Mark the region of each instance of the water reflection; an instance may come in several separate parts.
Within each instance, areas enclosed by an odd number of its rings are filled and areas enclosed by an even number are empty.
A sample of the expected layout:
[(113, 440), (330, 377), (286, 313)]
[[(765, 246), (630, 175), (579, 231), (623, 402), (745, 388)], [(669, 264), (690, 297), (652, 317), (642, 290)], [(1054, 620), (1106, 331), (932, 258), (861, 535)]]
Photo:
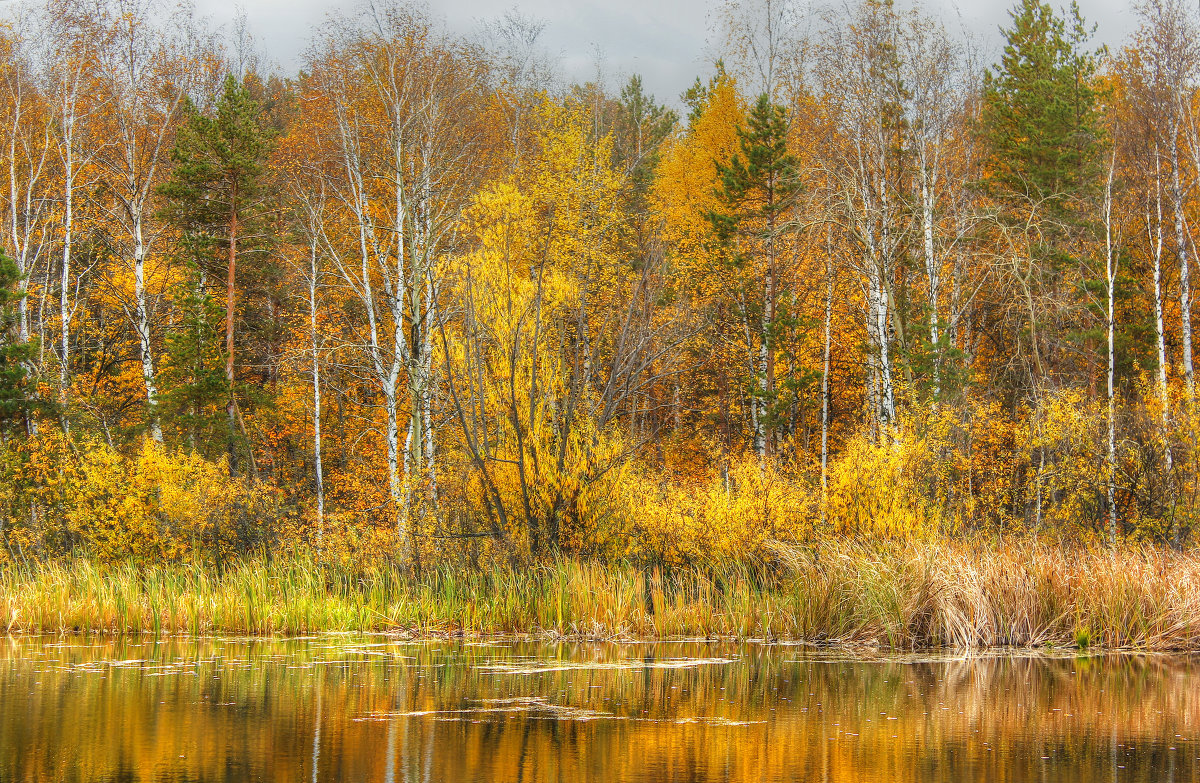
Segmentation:
[(866, 661), (778, 646), (683, 643), (630, 645), (511, 643), (408, 643), (376, 638), (316, 637), (296, 640), (152, 640), (0, 639), (0, 783), (35, 781), (559, 781), (1200, 781), (1200, 660), (1155, 656), (1110, 656), (1094, 658), (914, 657)]

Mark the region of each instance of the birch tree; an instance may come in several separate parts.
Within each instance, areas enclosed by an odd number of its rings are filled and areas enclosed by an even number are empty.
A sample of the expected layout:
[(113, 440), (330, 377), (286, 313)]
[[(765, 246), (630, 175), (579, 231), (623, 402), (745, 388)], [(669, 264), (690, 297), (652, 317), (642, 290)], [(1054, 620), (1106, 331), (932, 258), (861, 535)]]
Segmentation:
[(915, 168), (914, 187), (920, 222), (921, 250), (925, 276), (928, 317), (928, 338), (933, 351), (932, 364), (933, 395), (936, 400), (941, 394), (943, 358), (942, 312), (944, 252), (951, 243), (939, 235), (944, 189), (962, 188), (965, 183), (947, 181), (947, 176), (954, 171), (948, 158), (955, 153), (951, 148), (954, 130), (962, 115), (963, 92), (960, 75), (961, 56), (942, 25), (929, 18), (912, 13), (904, 27), (901, 46), (901, 79), (906, 89), (904, 103), (910, 148)]
[(96, 173), (93, 164), (104, 144), (97, 125), (99, 115), (108, 109), (102, 96), (97, 95), (96, 61), (102, 33), (89, 7), (76, 3), (55, 5), (48, 20), (53, 43), (47, 68), (52, 75), (51, 90), (55, 132), (52, 138), (58, 159), (61, 189), (58, 197), (59, 293), (59, 400), (61, 421), (65, 432), (69, 427), (69, 398), (71, 363), (71, 326), (77, 308), (78, 288), (83, 278), (92, 269), (73, 270), (77, 216), (81, 206), (79, 198), (95, 187)]
[(1116, 477), (1117, 467), (1116, 444), (1116, 403), (1115, 384), (1116, 362), (1115, 335), (1115, 298), (1119, 237), (1116, 233), (1114, 209), (1114, 195), (1113, 184), (1116, 168), (1116, 150), (1114, 146), (1107, 173), (1102, 207), (1105, 237), (1104, 245), (1106, 272), (1106, 284), (1107, 392), (1106, 421), (1107, 426), (1106, 489), (1110, 545), (1116, 547), (1118, 528), (1116, 501)]
[(159, 417), (160, 406), (152, 319), (156, 293), (150, 289), (148, 267), (165, 224), (156, 219), (156, 188), (165, 181), (173, 139), (188, 91), (212, 89), (215, 64), (210, 40), (183, 8), (166, 17), (157, 0), (96, 1), (92, 11), (105, 29), (103, 44), (97, 52), (99, 82), (108, 105), (106, 132), (109, 142), (96, 160), (102, 170), (110, 240), (133, 274), (134, 302), (124, 308), (137, 336), (147, 415), (147, 432), (156, 442), (163, 441)]
[(316, 495), (317, 529), (316, 545), (319, 551), (323, 544), (325, 529), (325, 486), (322, 429), (322, 354), (326, 338), (320, 320), (322, 282), (326, 275), (323, 263), (328, 239), (325, 230), (326, 196), (318, 165), (306, 166), (309, 176), (298, 175), (291, 194), (291, 200), (297, 213), (295, 218), (305, 245), (307, 266), (302, 272), (306, 285), (309, 368), (311, 385), (313, 428), (312, 436), (313, 458), (313, 476)]
[[(485, 73), (479, 52), (446, 36), (415, 6), (373, 4), (354, 17), (338, 20), (330, 29), (313, 66), (315, 89), (328, 104), (336, 127), (333, 142), (340, 169), (328, 189), (347, 215), (355, 241), (342, 244), (332, 258), (361, 305), (365, 321), (362, 349), (383, 398), (389, 489), (399, 548), (405, 556), (412, 552), (411, 527), (415, 488), (426, 499), (436, 496), (435, 383), (433, 341), (441, 316), (439, 307), (445, 258), (454, 241), (456, 224), (481, 168), (471, 122), (479, 113)], [(402, 442), (400, 432), (404, 415), (408, 417)]]
[(1179, 0), (1148, 0), (1137, 7), (1143, 25), (1138, 30), (1136, 48), (1143, 69), (1139, 79), (1144, 94), (1138, 100), (1157, 147), (1161, 149), (1169, 172), (1165, 190), (1169, 201), (1173, 226), (1174, 249), (1178, 265), (1182, 363), (1189, 406), (1195, 401), (1192, 328), (1190, 315), (1192, 296), (1190, 283), (1191, 265), (1187, 232), (1186, 204), (1191, 195), (1191, 185), (1184, 179), (1181, 141), (1185, 138), (1192, 114), (1192, 97), (1200, 71), (1200, 29), (1191, 11)]
[(824, 33), (817, 66), (817, 80), (838, 136), (826, 150), (826, 179), (834, 190), (829, 199), (836, 219), (857, 250), (849, 264), (859, 273), (864, 291), (867, 331), (871, 346), (868, 377), (868, 397), (873, 425), (882, 438), (888, 438), (897, 418), (892, 345), (895, 323), (894, 275), (907, 228), (904, 222), (904, 194), (896, 175), (902, 98), (898, 42), (901, 24), (890, 4), (867, 1), (855, 8), (847, 24), (832, 24)]
[(48, 166), (52, 132), (51, 113), (46, 96), (40, 88), (34, 53), (26, 38), (33, 21), (28, 13), (18, 18), (13, 31), (0, 34), (0, 80), (5, 172), (6, 176), (5, 243), (17, 269), (16, 322), (19, 342), (27, 343), (31, 337), (29, 295), (30, 278), (45, 249), (49, 171)]

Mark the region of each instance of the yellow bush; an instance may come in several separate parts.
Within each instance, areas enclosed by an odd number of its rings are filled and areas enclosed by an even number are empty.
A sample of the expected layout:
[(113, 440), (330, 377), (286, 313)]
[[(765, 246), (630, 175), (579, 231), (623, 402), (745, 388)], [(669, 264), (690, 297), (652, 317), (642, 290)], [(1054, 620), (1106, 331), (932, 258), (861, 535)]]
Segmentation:
[(872, 537), (930, 537), (961, 532), (969, 527), (1048, 532), (1078, 538), (1092, 537), (1105, 528), (1103, 502), (1108, 471), (1105, 448), (1106, 416), (1103, 406), (1072, 389), (1047, 395), (1037, 403), (1024, 406), (1015, 417), (1002, 414), (999, 404), (975, 402), (912, 410), (904, 416), (887, 442), (874, 442), (863, 432), (851, 438), (830, 463), (827, 514), (833, 532)]
[(81, 548), (102, 561), (224, 559), (234, 552), (266, 541), (278, 512), (275, 493), (262, 485), (229, 477), (224, 463), (209, 462), (198, 455), (171, 451), (148, 441), (134, 455), (125, 456), (101, 441), (66, 442), (59, 433), (49, 433), (5, 449), (4, 461), (7, 471), (3, 500), (8, 512), (5, 540), (9, 547), (49, 554)]
[(814, 535), (819, 495), (812, 487), (771, 460), (761, 460), (751, 455), (732, 460), (725, 474), (718, 472), (693, 484), (658, 483), (643, 475), (632, 476), (626, 486), (626, 501), (631, 522), (627, 558), (673, 565), (704, 562), (726, 562), (766, 556), (774, 541), (807, 542)]
[(864, 436), (855, 436), (829, 468), (826, 517), (833, 530), (842, 535), (901, 536), (926, 534), (938, 526), (942, 511), (935, 498), (927, 498), (915, 485), (924, 466), (920, 450), (922, 441), (912, 444), (900, 439), (893, 443), (872, 443)]

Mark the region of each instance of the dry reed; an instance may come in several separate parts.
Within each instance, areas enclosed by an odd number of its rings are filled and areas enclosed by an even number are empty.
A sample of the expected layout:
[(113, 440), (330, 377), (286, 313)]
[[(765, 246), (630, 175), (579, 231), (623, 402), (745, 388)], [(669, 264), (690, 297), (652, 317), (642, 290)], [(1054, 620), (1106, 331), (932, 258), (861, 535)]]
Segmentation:
[(778, 546), (772, 563), (670, 571), (564, 560), (548, 564), (472, 571), (444, 566), (413, 579), (390, 565), (352, 570), (320, 564), (304, 558), (244, 561), (220, 574), (203, 566), (100, 566), (83, 559), (0, 568), (0, 630), (29, 633), (298, 634), (319, 631), (395, 632), (415, 635), (532, 633), (611, 638), (730, 637), (873, 645), (895, 648), (1038, 646), (1200, 650), (1200, 553), (1129, 547), (1113, 551), (1077, 549), (1027, 542), (1002, 546), (940, 542), (875, 546), (833, 542), (806, 549)]

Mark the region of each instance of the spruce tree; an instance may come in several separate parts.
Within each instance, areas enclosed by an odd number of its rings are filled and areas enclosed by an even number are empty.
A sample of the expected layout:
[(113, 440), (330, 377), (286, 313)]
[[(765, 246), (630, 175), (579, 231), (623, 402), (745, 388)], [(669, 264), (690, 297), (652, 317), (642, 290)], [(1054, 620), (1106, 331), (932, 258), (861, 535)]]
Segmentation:
[(244, 84), (231, 75), (226, 78), (222, 93), (212, 114), (204, 114), (190, 104), (171, 156), (177, 167), (160, 191), (167, 199), (166, 216), (184, 232), (184, 246), (201, 269), (225, 267), (225, 318), (224, 353), (226, 394), (227, 442), (230, 473), (236, 475), (239, 422), (235, 370), (235, 321), (237, 317), (237, 274), (239, 253), (253, 249), (262, 238), (258, 226), (266, 210), (263, 179), (271, 135), (263, 109)]

